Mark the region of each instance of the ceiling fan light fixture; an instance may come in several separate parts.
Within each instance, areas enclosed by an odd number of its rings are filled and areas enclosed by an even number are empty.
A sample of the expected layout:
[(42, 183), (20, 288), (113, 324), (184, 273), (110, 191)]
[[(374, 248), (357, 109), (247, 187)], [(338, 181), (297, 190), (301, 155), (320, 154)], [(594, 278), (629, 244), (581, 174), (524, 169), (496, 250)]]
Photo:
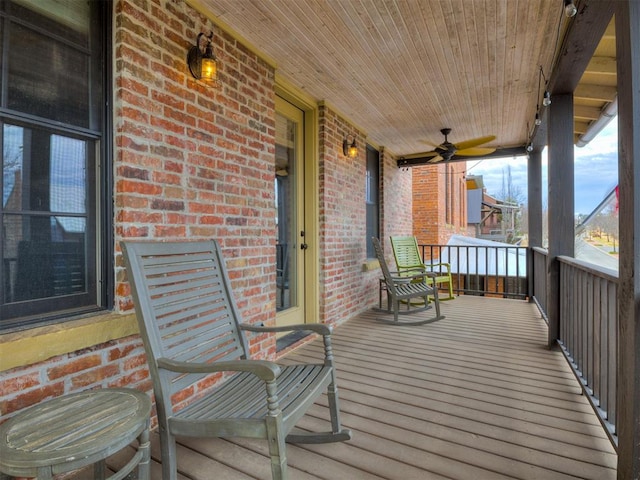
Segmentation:
[(573, 1), (574, 0), (564, 0), (564, 12), (566, 17), (570, 18), (576, 15), (577, 11), (577, 9)]
[(543, 106), (548, 107), (551, 103), (551, 96), (549, 91), (545, 91), (544, 93), (543, 102)]
[(459, 157), (486, 156), (495, 152), (496, 148), (484, 147), (479, 147), (480, 145), (494, 141), (497, 138), (493, 135), (490, 135), (453, 143), (448, 140), (448, 136), (451, 132), (451, 128), (443, 128), (440, 131), (444, 137), (444, 142), (438, 145), (431, 151), (422, 153), (421, 155), (431, 157), (427, 163), (435, 163), (443, 161), (451, 161), (455, 156), (457, 160)]

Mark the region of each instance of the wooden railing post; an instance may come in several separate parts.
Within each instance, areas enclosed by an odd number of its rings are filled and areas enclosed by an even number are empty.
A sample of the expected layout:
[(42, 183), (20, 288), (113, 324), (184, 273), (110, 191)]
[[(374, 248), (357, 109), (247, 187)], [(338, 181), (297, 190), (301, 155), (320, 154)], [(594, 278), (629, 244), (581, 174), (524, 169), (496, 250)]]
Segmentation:
[(535, 274), (533, 260), (534, 256), (531, 247), (543, 247), (543, 231), (542, 212), (543, 208), (542, 195), (542, 173), (541, 148), (535, 148), (529, 153), (528, 160), (528, 246), (530, 247), (528, 251), (527, 275), (528, 279), (528, 296), (531, 302), (534, 296)]
[(561, 289), (558, 257), (564, 255), (574, 258), (574, 189), (573, 96), (572, 92), (553, 96), (549, 114), (549, 128), (548, 132), (549, 146), (548, 179), (549, 186), (548, 195), (549, 212), (548, 220), (549, 245), (547, 295), (547, 312), (549, 321), (548, 340), (548, 346), (553, 347), (559, 338), (560, 324), (560, 299)]
[(619, 301), (618, 306), (619, 328), (619, 353), (617, 394), (619, 419), (618, 480), (640, 479), (640, 218), (640, 3), (636, 0), (620, 0), (615, 2), (618, 99), (619, 171), (619, 219), (620, 239), (619, 262)]

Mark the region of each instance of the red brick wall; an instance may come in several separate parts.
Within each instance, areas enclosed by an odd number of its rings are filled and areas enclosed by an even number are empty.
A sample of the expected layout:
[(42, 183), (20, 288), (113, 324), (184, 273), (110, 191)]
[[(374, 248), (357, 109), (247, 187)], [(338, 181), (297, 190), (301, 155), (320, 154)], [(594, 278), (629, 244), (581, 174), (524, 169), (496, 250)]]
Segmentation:
[[(274, 70), (184, 3), (166, 0), (155, 2), (118, 2), (116, 18), (115, 127), (116, 134), (115, 189), (116, 243), (123, 238), (216, 238), (221, 241), (241, 309), (250, 321), (272, 322), (274, 318), (272, 278), (274, 274), (275, 254), (272, 241), (275, 234), (273, 186), (274, 170)], [(201, 31), (207, 32), (214, 28), (214, 50), (219, 59), (219, 87), (214, 88), (190, 76), (185, 60), (187, 50)], [(121, 255), (116, 255), (116, 309), (124, 313), (132, 308)]]
[[(116, 275), (116, 311), (126, 312), (132, 309), (129, 289), (117, 241), (126, 238), (178, 239), (217, 238), (222, 245), (238, 306), (246, 322), (275, 322), (275, 236), (274, 179), (275, 125), (274, 69), (182, 1), (159, 0), (155, 2), (119, 2), (116, 17), (115, 46), (116, 55), (115, 92), (116, 169), (115, 175)], [(185, 62), (185, 55), (199, 32), (214, 31), (214, 51), (218, 58), (219, 85), (214, 87), (192, 77)], [(251, 351), (257, 358), (275, 355), (275, 336), (251, 336)]]
[(467, 235), (466, 185), (464, 179), (466, 172), (466, 162), (452, 162), (413, 167), (413, 233), (417, 238), (419, 244), (446, 244), (450, 237), (455, 234)]
[[(116, 268), (115, 311), (122, 313), (132, 313), (132, 302), (118, 243), (123, 238), (218, 238), (221, 242), (240, 309), (247, 322), (272, 323), (275, 319), (275, 229), (274, 188), (275, 114), (273, 68), (222, 31), (214, 28), (214, 50), (219, 59), (220, 87), (214, 88), (192, 78), (186, 64), (186, 53), (200, 31), (208, 32), (214, 25), (182, 1), (160, 0), (145, 2), (121, 0), (114, 5), (114, 185)], [(4, 416), (50, 397), (83, 389), (126, 385), (145, 391), (150, 390), (150, 381), (139, 336), (132, 336), (52, 358), (33, 365), (0, 372), (0, 414)], [(251, 336), (251, 350), (255, 357), (274, 357), (275, 337)]]
[[(320, 163), (319, 167), (320, 185), (319, 213), (320, 217), (320, 322), (333, 323), (343, 317), (349, 318), (363, 310), (367, 305), (363, 301), (372, 302), (378, 292), (374, 289), (375, 273), (363, 272), (363, 267), (366, 261), (366, 218), (365, 197), (366, 139), (363, 134), (327, 106), (321, 106), (319, 111), (320, 149)], [(354, 135), (359, 152), (356, 158), (348, 158), (343, 154), (342, 145), (347, 135)]]
[(389, 237), (395, 235), (411, 235), (413, 231), (412, 200), (412, 193), (413, 179), (411, 169), (398, 169), (397, 160), (391, 153), (383, 149), (381, 161), (382, 195), (382, 206), (381, 237), (386, 259), (389, 265), (395, 265), (390, 243)]
[(145, 391), (151, 390), (151, 382), (142, 345), (138, 336), (131, 336), (99, 345), (83, 350), (55, 357), (43, 362), (24, 368), (18, 368), (3, 372), (0, 378), (0, 413), (4, 415), (22, 409), (46, 399), (58, 396), (66, 393), (94, 388), (130, 386)]

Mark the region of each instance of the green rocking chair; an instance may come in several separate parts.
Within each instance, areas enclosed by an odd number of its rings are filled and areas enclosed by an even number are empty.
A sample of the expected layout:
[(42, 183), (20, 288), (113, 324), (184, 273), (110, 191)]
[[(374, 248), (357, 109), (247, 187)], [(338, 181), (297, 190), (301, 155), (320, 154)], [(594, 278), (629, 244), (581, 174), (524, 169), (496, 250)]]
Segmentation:
[(453, 291), (452, 280), (449, 263), (441, 263), (425, 264), (420, 254), (418, 244), (415, 236), (391, 236), (390, 239), (398, 272), (415, 272), (415, 269), (420, 268), (427, 272), (435, 273), (435, 277), (428, 278), (428, 284), (434, 283), (440, 289), (444, 290), (449, 294), (446, 296), (440, 296), (438, 300), (450, 300), (455, 298)]

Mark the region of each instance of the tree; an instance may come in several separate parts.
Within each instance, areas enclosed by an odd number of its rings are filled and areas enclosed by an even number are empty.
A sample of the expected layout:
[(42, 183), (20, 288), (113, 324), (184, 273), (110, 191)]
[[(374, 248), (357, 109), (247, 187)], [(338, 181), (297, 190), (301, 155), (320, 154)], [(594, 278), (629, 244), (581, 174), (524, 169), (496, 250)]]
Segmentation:
[(514, 184), (512, 177), (511, 167), (509, 164), (506, 169), (506, 177), (504, 168), (502, 174), (502, 191), (497, 195), (493, 195), (500, 201), (507, 206), (513, 206), (517, 208), (504, 209), (501, 220), (502, 222), (502, 230), (508, 233), (507, 241), (511, 242), (515, 242), (523, 236), (526, 232), (526, 219), (523, 214), (523, 206), (526, 198), (521, 186)]

